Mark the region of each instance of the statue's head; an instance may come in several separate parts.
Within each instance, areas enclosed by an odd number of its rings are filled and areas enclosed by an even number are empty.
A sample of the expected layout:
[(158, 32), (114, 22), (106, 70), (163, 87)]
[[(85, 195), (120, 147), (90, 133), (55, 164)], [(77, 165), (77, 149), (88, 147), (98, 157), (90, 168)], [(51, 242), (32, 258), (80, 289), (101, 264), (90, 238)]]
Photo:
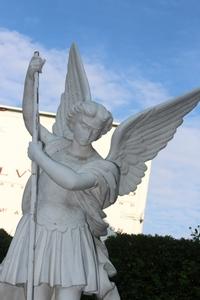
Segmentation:
[(84, 102), (80, 102), (75, 104), (70, 110), (67, 117), (68, 124), (71, 124), (71, 129), (74, 135), (74, 137), (79, 138), (79, 143), (90, 143), (100, 138), (102, 135), (107, 133), (111, 129), (113, 120), (112, 114), (102, 105), (92, 101)]

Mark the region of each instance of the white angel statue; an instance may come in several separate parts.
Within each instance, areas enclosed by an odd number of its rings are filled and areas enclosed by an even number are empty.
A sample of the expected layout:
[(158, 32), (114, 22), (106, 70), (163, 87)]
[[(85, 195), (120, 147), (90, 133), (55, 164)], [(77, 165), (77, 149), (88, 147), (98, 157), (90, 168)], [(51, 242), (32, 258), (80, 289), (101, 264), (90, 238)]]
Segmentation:
[[(145, 162), (154, 158), (167, 144), (173, 137), (177, 128), (183, 121), (183, 117), (195, 107), (200, 99), (200, 89), (191, 92), (183, 96), (146, 110), (129, 118), (120, 124), (113, 134), (109, 154), (105, 160), (92, 148), (92, 142), (97, 140), (111, 129), (113, 119), (111, 114), (102, 105), (92, 101), (88, 82), (77, 47), (73, 44), (70, 50), (65, 90), (61, 97), (61, 102), (57, 112), (55, 124), (51, 133), (40, 124), (40, 137), (43, 147), (39, 144), (30, 144), (28, 152), (30, 158), (38, 163), (41, 171), (38, 182), (39, 187), (36, 224), (35, 264), (34, 281), (34, 300), (51, 300), (53, 293), (56, 300), (79, 300), (82, 294), (96, 294), (97, 299), (110, 300), (116, 300), (120, 299), (116, 286), (109, 278), (115, 275), (116, 271), (109, 259), (106, 247), (99, 237), (106, 235), (108, 224), (104, 222), (105, 215), (103, 209), (113, 204), (119, 195), (124, 195), (136, 189), (147, 169)], [(25, 188), (22, 205), (23, 216), (18, 225), (17, 230), (7, 254), (1, 266), (0, 281), (13, 285), (22, 285), (26, 290), (29, 239), (30, 181)], [(23, 105), (23, 114), (26, 127), (32, 135), (32, 119), (33, 111), (32, 106), (34, 79), (34, 72), (41, 71), (44, 61), (39, 57), (33, 57), (29, 65), (25, 82)]]

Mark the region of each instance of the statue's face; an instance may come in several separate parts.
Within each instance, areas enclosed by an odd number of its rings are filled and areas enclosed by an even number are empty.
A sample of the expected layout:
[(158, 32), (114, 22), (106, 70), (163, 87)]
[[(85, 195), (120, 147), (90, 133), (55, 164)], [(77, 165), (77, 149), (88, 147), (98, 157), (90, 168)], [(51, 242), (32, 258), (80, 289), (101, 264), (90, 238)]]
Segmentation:
[(88, 145), (90, 144), (101, 137), (102, 128), (102, 124), (99, 120), (85, 116), (78, 116), (78, 117), (75, 124), (74, 131), (74, 139), (81, 145)]

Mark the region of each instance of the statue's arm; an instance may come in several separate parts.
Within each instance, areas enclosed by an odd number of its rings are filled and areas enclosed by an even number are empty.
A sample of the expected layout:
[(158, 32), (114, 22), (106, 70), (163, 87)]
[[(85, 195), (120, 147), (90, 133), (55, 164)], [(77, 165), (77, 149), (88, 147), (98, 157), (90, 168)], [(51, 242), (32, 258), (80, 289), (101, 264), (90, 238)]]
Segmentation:
[[(24, 85), (23, 104), (22, 103), (23, 109), (23, 116), (25, 125), (30, 134), (32, 135), (33, 121), (33, 111), (34, 91), (34, 74), (37, 72), (41, 72), (44, 61), (39, 57), (33, 57), (31, 60), (27, 70), (27, 72)], [(41, 125), (40, 126), (40, 139), (45, 143), (49, 141), (53, 138), (53, 136), (46, 128)]]
[(30, 142), (28, 153), (30, 159), (36, 161), (36, 162), (48, 175), (52, 180), (65, 189), (72, 190), (84, 190), (95, 186), (96, 184), (96, 177), (88, 172), (80, 173), (75, 171), (69, 167), (55, 161), (45, 154), (39, 144), (31, 143)]

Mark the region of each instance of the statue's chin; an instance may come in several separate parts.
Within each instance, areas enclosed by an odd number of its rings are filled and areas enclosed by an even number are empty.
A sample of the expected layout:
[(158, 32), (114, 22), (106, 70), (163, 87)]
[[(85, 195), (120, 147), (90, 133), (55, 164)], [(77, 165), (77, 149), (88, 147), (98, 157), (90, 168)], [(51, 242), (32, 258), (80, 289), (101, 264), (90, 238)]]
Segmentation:
[(91, 144), (91, 142), (87, 140), (80, 140), (78, 141), (79, 145), (83, 146), (87, 146)]

